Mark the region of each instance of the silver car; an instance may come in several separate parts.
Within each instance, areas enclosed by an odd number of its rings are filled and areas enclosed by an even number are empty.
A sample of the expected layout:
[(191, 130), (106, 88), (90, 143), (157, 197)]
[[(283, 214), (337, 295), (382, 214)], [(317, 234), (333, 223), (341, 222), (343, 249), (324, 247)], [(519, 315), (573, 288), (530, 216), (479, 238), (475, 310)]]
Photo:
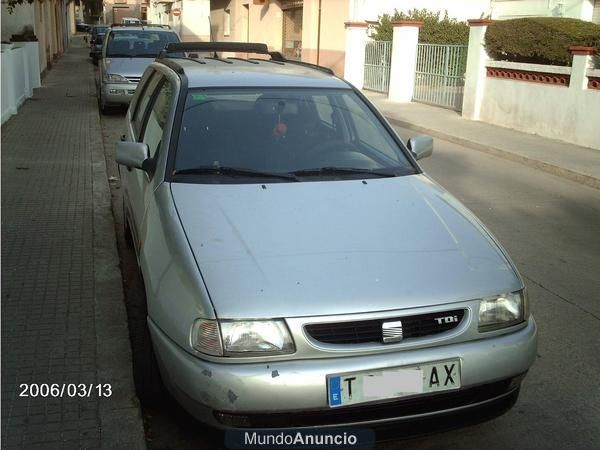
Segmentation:
[(177, 34), (167, 26), (121, 26), (113, 25), (107, 32), (101, 52), (99, 56), (100, 60), (99, 69), (96, 77), (98, 104), (102, 113), (107, 113), (111, 107), (128, 105), (132, 98), (140, 78), (148, 66), (169, 43), (181, 41)]
[(120, 164), (127, 231), (131, 234), (146, 290), (147, 322), (162, 380), (172, 395), (196, 418), (218, 428), (376, 426), (424, 423), (431, 431), (440, 425), (485, 420), (507, 411), (516, 401), (522, 380), (536, 357), (536, 324), (530, 313), (524, 283), (505, 250), (469, 210), (422, 171), (416, 160), (432, 154), (432, 138), (416, 137), (404, 144), (384, 118), (360, 92), (325, 68), (288, 60), (258, 44), (183, 43), (169, 46), (169, 51), (223, 50), (263, 53), (260, 58), (189, 57), (160, 58), (148, 67), (127, 113), (127, 141), (116, 144), (116, 160)]

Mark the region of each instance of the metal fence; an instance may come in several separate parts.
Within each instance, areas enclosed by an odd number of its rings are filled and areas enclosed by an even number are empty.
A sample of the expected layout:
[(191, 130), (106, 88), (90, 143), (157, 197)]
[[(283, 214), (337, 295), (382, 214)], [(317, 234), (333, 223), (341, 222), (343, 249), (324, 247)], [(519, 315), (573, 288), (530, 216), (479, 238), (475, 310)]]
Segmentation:
[(464, 76), (466, 68), (467, 52), (467, 46), (456, 45), (418, 44), (413, 100), (419, 102), (440, 106), (460, 111), (462, 107), (462, 103), (464, 87)]
[(366, 89), (387, 93), (389, 89), (392, 46), (392, 41), (373, 41), (367, 43), (365, 49), (364, 80), (363, 87)]

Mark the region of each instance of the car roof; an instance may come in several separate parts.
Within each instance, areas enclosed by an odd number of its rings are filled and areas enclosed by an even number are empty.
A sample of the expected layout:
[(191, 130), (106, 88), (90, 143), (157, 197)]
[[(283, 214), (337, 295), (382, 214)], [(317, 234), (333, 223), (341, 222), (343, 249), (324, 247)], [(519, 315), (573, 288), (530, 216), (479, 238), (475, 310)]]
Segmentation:
[[(338, 88), (351, 89), (350, 85), (344, 81), (322, 70), (291, 61), (282, 62), (255, 58), (248, 59), (236, 58), (185, 58), (169, 57), (167, 65), (171, 66), (175, 64), (179, 72), (186, 75), (189, 88), (214, 87), (292, 87), (315, 88)], [(157, 61), (165, 62), (164, 58)]]

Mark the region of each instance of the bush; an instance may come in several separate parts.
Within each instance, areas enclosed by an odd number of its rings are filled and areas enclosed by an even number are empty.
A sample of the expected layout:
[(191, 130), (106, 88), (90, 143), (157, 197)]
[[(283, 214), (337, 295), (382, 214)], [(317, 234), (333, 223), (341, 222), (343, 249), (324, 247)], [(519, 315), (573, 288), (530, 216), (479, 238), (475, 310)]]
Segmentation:
[(469, 28), (466, 22), (460, 22), (455, 19), (450, 19), (446, 10), (443, 18), (440, 19), (440, 13), (430, 11), (426, 9), (412, 9), (407, 13), (395, 11), (393, 15), (385, 14), (379, 17), (379, 21), (375, 28), (376, 32), (373, 38), (376, 40), (391, 41), (393, 36), (393, 29), (392, 22), (399, 20), (416, 20), (425, 22), (420, 30), (419, 35), (419, 42), (433, 44), (455, 44), (468, 45)]
[(570, 66), (572, 62), (572, 56), (567, 49), (572, 46), (590, 46), (600, 49), (600, 25), (595, 24), (577, 19), (553, 17), (541, 17), (537, 18), (526, 18), (497, 21), (488, 27), (485, 37), (485, 45), (488, 53), (493, 59), (517, 62)]

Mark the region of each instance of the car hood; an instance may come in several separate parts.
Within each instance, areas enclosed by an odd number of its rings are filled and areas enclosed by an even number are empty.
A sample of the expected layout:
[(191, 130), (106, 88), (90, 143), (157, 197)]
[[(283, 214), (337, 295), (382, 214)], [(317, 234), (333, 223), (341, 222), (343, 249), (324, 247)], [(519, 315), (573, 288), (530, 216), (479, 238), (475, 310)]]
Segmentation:
[(496, 243), (467, 209), (425, 175), (381, 179), (286, 183), (228, 185), (172, 183), (171, 189), (176, 208), (217, 314), (218, 318), (258, 318), (308, 316), (390, 310), (440, 304), (482, 297), (520, 289), (522, 282)]
[(148, 66), (153, 62), (155, 58), (119, 58), (107, 57), (104, 61), (106, 73), (117, 74), (126, 77), (135, 77), (140, 78)]

